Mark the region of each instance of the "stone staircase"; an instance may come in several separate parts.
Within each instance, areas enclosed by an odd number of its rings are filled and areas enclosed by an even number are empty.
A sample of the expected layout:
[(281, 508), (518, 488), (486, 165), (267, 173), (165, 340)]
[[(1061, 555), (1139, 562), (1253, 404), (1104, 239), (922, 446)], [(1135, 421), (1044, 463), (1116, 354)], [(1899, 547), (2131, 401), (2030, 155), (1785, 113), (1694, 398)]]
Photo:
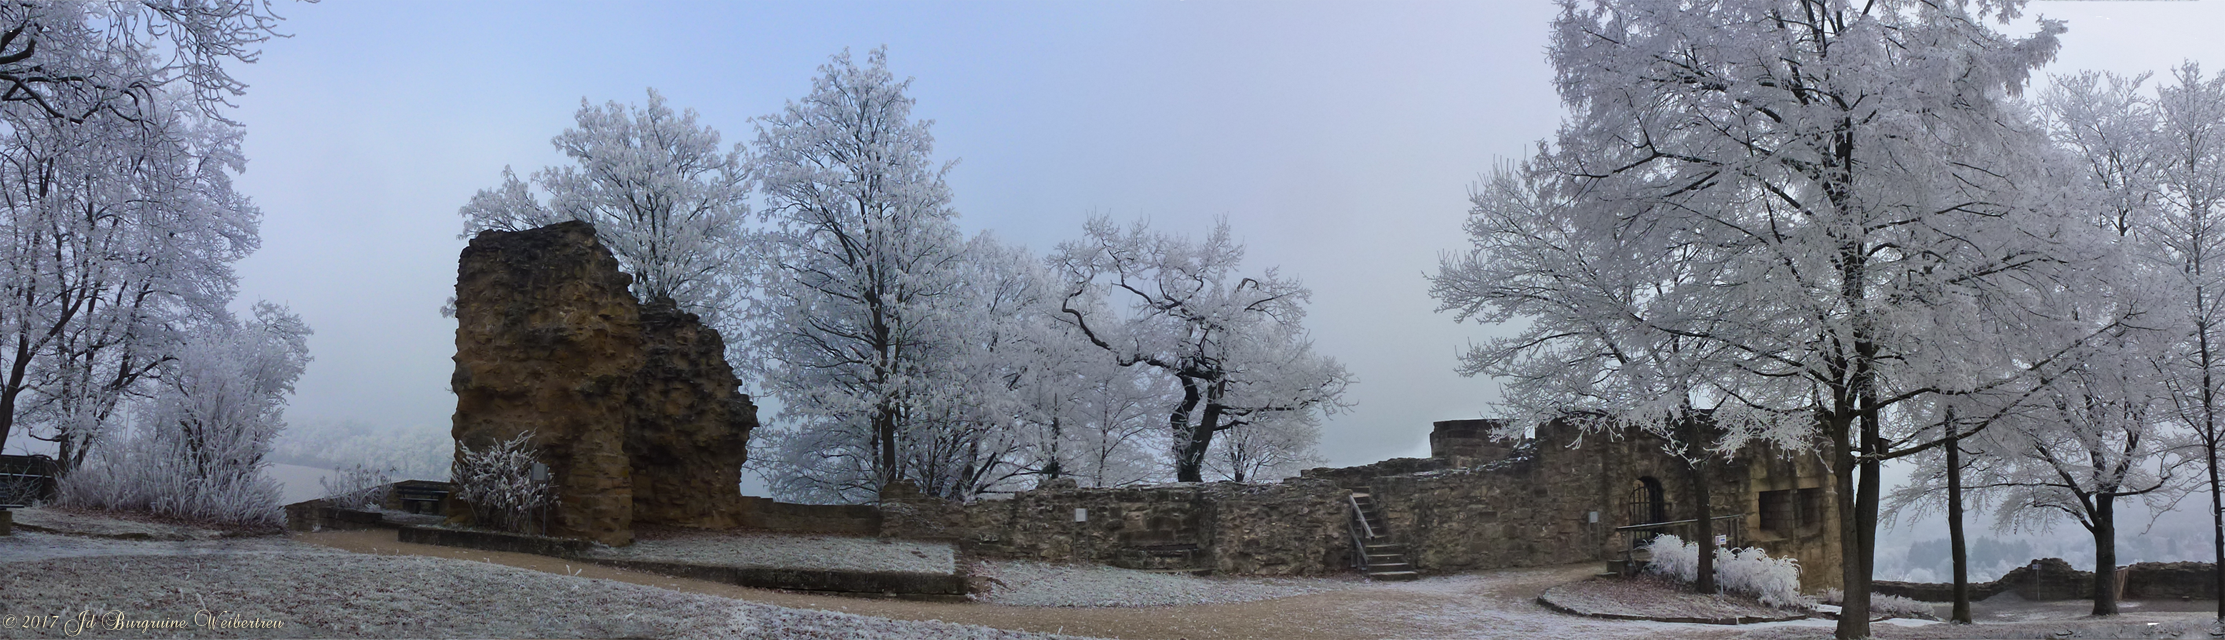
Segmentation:
[(1357, 558), (1356, 563), (1371, 580), (1396, 581), (1417, 580), (1419, 576), (1408, 559), (1405, 546), (1391, 540), (1385, 521), (1366, 487), (1354, 490), (1349, 499), (1354, 517), (1351, 526)]

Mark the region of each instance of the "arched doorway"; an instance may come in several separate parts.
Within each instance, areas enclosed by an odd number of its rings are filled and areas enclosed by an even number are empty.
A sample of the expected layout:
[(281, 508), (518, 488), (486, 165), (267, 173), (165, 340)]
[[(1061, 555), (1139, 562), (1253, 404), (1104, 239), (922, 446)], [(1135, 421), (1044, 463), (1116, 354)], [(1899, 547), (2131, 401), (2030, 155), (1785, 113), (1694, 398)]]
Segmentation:
[[(1648, 476), (1638, 478), (1626, 501), (1627, 524), (1634, 525), (1668, 522), (1668, 511), (1662, 483), (1656, 478)], [(1634, 546), (1641, 546), (1651, 541), (1654, 536), (1660, 533), (1659, 529), (1637, 530), (1633, 538)]]

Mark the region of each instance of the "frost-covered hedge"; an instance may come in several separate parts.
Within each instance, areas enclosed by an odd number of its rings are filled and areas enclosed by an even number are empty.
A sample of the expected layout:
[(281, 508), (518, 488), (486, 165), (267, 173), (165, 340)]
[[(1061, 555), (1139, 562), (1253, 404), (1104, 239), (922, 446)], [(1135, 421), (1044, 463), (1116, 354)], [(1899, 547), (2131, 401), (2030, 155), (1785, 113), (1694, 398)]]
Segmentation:
[[(1759, 548), (1748, 547), (1740, 549), (1717, 548), (1714, 566), (1716, 582), (1719, 588), (1754, 596), (1765, 604), (1778, 607), (1805, 607), (1813, 604), (1813, 600), (1799, 592), (1799, 568), (1796, 560), (1788, 558), (1773, 558)], [(1653, 539), (1647, 547), (1653, 557), (1647, 570), (1688, 583), (1696, 582), (1698, 573), (1699, 544), (1686, 542), (1674, 535), (1661, 535)]]

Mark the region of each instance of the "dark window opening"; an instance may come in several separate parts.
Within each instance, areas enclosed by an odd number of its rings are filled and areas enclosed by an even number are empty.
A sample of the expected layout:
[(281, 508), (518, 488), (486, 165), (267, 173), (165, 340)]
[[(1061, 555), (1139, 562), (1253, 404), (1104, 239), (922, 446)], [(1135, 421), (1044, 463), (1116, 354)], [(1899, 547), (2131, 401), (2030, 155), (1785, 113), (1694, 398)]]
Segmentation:
[(1760, 529), (1782, 535), (1790, 534), (1799, 521), (1799, 514), (1793, 489), (1792, 490), (1764, 491), (1759, 494), (1759, 503)]
[(1797, 526), (1804, 528), (1811, 528), (1820, 526), (1823, 522), (1824, 504), (1824, 491), (1820, 488), (1807, 488), (1798, 490), (1797, 512)]

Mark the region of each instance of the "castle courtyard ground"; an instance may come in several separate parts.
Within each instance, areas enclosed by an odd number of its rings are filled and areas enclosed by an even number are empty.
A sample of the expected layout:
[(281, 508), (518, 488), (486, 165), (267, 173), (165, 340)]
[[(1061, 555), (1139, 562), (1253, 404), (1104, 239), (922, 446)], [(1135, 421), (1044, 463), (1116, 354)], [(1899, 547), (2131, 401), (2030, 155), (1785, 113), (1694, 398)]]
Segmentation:
[[(258, 637), (1037, 638), (1061, 636), (1208, 640), (1226, 638), (1723, 638), (1800, 639), (1829, 637), (1831, 621), (1821, 619), (1734, 627), (1585, 618), (1550, 611), (1535, 601), (1545, 589), (1589, 578), (1598, 564), (1481, 572), (1398, 583), (1372, 583), (1346, 577), (1304, 579), (1202, 578), (1011, 562), (973, 565), (977, 577), (993, 578), (993, 589), (976, 602), (925, 602), (865, 599), (762, 590), (579, 563), (550, 557), (399, 543), (391, 530), (339, 531), (279, 536), (131, 539), (20, 530), (0, 541), (0, 600), (0, 637)], [(1883, 622), (1875, 627), (1882, 638), (2211, 637), (2209, 603), (2136, 603), (2122, 616), (2099, 620), (2082, 616), (2078, 604), (1995, 600), (1980, 604), (1977, 626)], [(224, 620), (285, 622), (277, 629), (91, 630), (70, 636), (63, 628), (26, 625), (28, 615), (78, 610), (123, 611), (130, 622), (187, 619), (203, 609)]]

